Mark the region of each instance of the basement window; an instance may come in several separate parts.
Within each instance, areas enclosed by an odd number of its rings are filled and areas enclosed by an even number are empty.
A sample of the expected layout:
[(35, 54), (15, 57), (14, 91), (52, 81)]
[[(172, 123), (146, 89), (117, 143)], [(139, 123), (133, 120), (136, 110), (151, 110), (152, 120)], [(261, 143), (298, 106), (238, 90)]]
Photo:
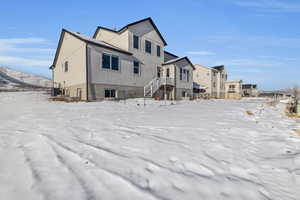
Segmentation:
[(104, 93), (105, 91), (105, 98), (115, 98), (116, 96), (116, 90), (114, 89), (105, 89)]

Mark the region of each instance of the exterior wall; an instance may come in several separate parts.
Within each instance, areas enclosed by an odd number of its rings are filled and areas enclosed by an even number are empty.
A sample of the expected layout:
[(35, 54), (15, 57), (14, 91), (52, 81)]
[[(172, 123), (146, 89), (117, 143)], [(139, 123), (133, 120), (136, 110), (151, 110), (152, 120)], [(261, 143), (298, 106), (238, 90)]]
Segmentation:
[(144, 88), (142, 87), (137, 87), (121, 85), (100, 84), (99, 84), (90, 84), (90, 88), (91, 92), (89, 94), (89, 99), (94, 100), (101, 100), (105, 99), (105, 89), (115, 89), (116, 91), (116, 98), (119, 99), (136, 98), (140, 98), (144, 97)]
[[(144, 71), (145, 80), (144, 85), (145, 85), (155, 78), (157, 77), (157, 67), (162, 67), (162, 63), (164, 62), (164, 44), (162, 40), (160, 38), (158, 34), (149, 21), (145, 21), (145, 22), (134, 25), (129, 27), (129, 51), (133, 54), (134, 58), (138, 60), (142, 65), (142, 71)], [(151, 54), (145, 52), (145, 40), (149, 40), (152, 44)], [(133, 37), (134, 35), (139, 36), (139, 49), (137, 49), (133, 48)], [(156, 46), (159, 45), (161, 49), (160, 57), (157, 56), (157, 51)]]
[(68, 86), (64, 88), (65, 90), (65, 96), (73, 97), (77, 97), (81, 99), (79, 100), (87, 100), (86, 97), (86, 84), (80, 84), (78, 85), (74, 85)]
[(211, 87), (211, 97), (214, 98), (218, 98), (218, 71), (213, 69), (211, 71), (211, 82), (212, 80)]
[(256, 87), (258, 86), (254, 87), (254, 85), (251, 85), (251, 88), (243, 88), (242, 91), (242, 95), (244, 96), (253, 97), (257, 97), (258, 95), (258, 91)]
[[(170, 69), (170, 78), (174, 78), (175, 80), (175, 88), (171, 91), (170, 98), (173, 99), (180, 100), (185, 98), (186, 97), (192, 97), (193, 95), (193, 68), (186, 60), (182, 60), (174, 64), (164, 65), (163, 68), (162, 77), (166, 77), (166, 73), (167, 69)], [(183, 75), (183, 80), (180, 80), (180, 68), (187, 70), (189, 70), (189, 81), (185, 80)], [(186, 92), (186, 96), (184, 98), (182, 95), (184, 91)]]
[(214, 98), (217, 98), (217, 71), (207, 67), (200, 65), (195, 65), (195, 69), (196, 68), (193, 73), (193, 81), (203, 86), (207, 87), (206, 92), (210, 96)]
[(97, 40), (101, 40), (113, 45), (120, 48), (128, 51), (129, 49), (129, 44), (128, 39), (129, 41), (128, 34), (128, 30), (126, 30), (120, 34), (118, 33), (113, 32), (108, 30), (102, 29), (101, 28), (95, 38)]
[[(187, 89), (177, 88), (176, 91), (176, 100), (182, 100), (191, 98), (193, 95), (193, 90), (191, 89)], [(185, 97), (183, 96), (183, 92), (185, 92), (186, 96)]]
[[(100, 84), (119, 85), (123, 85), (135, 87), (144, 87), (153, 77), (149, 77), (148, 70), (145, 66), (141, 65), (141, 70), (140, 75), (133, 74), (133, 65), (134, 57), (121, 53), (115, 51), (109, 50), (93, 45), (88, 45), (89, 51), (89, 72), (90, 72), (89, 76), (90, 78), (89, 83), (94, 84)], [(119, 58), (119, 71), (115, 71), (107, 69), (102, 69), (102, 57), (103, 53), (111, 55), (118, 56)]]
[[(82, 96), (82, 100), (86, 100), (86, 95), (84, 95), (86, 91), (86, 43), (69, 34), (65, 32), (63, 38), (60, 51), (57, 60), (55, 68), (53, 69), (53, 73), (54, 87), (60, 87), (61, 89), (78, 87), (81, 88), (83, 94)], [(68, 72), (64, 72), (64, 64), (67, 60), (68, 64)], [(70, 96), (72, 97), (76, 97), (75, 94), (72, 89)]]
[(227, 78), (227, 71), (225, 70), (219, 71), (215, 69), (206, 67), (201, 65), (195, 65), (196, 69), (195, 71), (194, 69), (194, 81), (202, 86), (203, 86), (207, 87), (206, 92), (210, 97), (215, 98), (225, 98), (225, 85)]
[[(226, 99), (241, 99), (242, 95), (242, 81), (228, 81), (225, 83)], [(230, 90), (230, 85), (234, 85), (235, 87), (235, 88), (234, 92)]]
[(225, 70), (221, 71), (220, 70), (217, 74), (217, 98), (225, 98), (225, 84), (227, 80), (227, 71)]
[[(182, 60), (176, 63), (176, 88), (179, 89), (193, 90), (193, 70), (194, 70), (192, 66), (185, 60)], [(187, 70), (189, 70), (189, 81), (185, 80), (184, 81), (184, 76), (182, 81), (181, 79), (180, 81), (180, 68)]]

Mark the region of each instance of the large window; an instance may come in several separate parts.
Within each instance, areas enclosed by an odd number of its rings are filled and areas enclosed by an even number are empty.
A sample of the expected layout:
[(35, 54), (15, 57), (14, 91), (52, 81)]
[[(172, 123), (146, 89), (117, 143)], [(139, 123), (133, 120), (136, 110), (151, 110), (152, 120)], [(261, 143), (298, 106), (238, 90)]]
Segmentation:
[(145, 51), (150, 54), (151, 54), (151, 47), (152, 45), (150, 41), (146, 40), (145, 41)]
[(170, 70), (171, 69), (167, 68), (166, 75), (168, 77), (170, 77)]
[(119, 58), (118, 56), (111, 55), (103, 53), (102, 58), (102, 68), (105, 69), (110, 69), (115, 71), (119, 71), (120, 67), (120, 63)]
[(134, 61), (134, 66), (133, 70), (134, 74), (135, 74), (139, 75), (140, 73), (140, 63), (138, 61)]
[(112, 56), (112, 64), (111, 69), (114, 70), (118, 71), (119, 69), (119, 57), (115, 56)]
[(139, 49), (139, 37), (135, 35), (133, 37), (133, 46), (135, 49)]
[(159, 45), (157, 45), (157, 56), (160, 57), (161, 55), (161, 49)]
[(65, 61), (64, 66), (64, 72), (68, 72), (68, 61)]
[(106, 69), (110, 69), (110, 55), (106, 54), (103, 54), (102, 57), (102, 68)]

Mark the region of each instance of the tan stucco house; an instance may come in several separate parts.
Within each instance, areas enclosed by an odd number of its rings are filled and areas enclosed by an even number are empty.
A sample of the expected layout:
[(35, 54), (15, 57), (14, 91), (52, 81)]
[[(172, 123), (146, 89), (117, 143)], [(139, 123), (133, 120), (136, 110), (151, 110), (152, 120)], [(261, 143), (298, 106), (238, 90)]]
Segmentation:
[(226, 72), (224, 65), (212, 67), (208, 67), (201, 65), (197, 64), (195, 65), (195, 69), (193, 72), (193, 79), (195, 83), (205, 87), (206, 88), (206, 92), (210, 98), (225, 98), (225, 83), (227, 79), (227, 70)]
[(227, 81), (225, 84), (225, 93), (226, 91), (225, 98), (228, 99), (241, 99), (242, 97), (242, 80), (239, 80), (235, 81)]
[(120, 98), (153, 97), (163, 97), (166, 91), (168, 99), (181, 99), (192, 95), (193, 75), (194, 66), (186, 56), (181, 58), (163, 50), (167, 44), (165, 40), (151, 18), (148, 18), (129, 24), (118, 30), (114, 30), (98, 26), (92, 38), (78, 33), (63, 29), (60, 38), (53, 64), (51, 67), (53, 76), (53, 85), (54, 91), (64, 96), (75, 97), (85, 100), (99, 100), (107, 98)]

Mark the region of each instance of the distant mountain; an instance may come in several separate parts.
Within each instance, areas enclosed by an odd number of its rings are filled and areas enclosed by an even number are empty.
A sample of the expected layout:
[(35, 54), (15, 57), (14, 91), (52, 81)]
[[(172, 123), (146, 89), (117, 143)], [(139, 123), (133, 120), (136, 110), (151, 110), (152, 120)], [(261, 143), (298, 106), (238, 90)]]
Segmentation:
[(0, 67), (0, 90), (6, 90), (23, 88), (27, 89), (40, 88), (50, 88), (52, 84), (51, 80), (41, 76), (30, 74), (25, 73), (14, 70), (7, 67)]

